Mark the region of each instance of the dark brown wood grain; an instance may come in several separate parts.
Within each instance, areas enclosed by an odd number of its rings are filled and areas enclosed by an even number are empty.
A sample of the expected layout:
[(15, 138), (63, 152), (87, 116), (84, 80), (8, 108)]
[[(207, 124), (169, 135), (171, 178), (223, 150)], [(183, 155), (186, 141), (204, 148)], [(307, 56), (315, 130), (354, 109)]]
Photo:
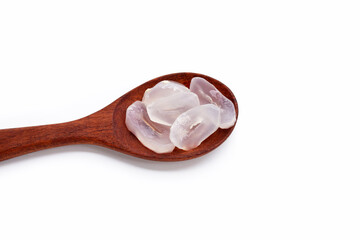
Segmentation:
[(130, 155), (146, 159), (160, 161), (180, 161), (195, 158), (203, 155), (213, 150), (226, 140), (233, 130), (234, 127), (227, 129), (219, 129), (207, 139), (198, 147), (189, 151), (184, 151), (176, 148), (172, 153), (158, 154), (144, 147), (130, 131), (128, 131), (125, 125), (125, 118), (126, 110), (135, 100), (141, 100), (146, 89), (152, 87), (159, 82), (163, 80), (170, 80), (179, 82), (189, 87), (191, 79), (196, 76), (203, 77), (217, 87), (220, 92), (221, 92), (234, 103), (237, 115), (238, 117), (238, 107), (236, 99), (230, 89), (220, 82), (215, 79), (201, 74), (193, 73), (176, 73), (159, 77), (149, 81), (130, 91), (103, 109), (82, 119), (65, 123), (32, 127), (0, 130), (0, 161), (44, 149), (73, 144), (91, 144), (105, 147)]

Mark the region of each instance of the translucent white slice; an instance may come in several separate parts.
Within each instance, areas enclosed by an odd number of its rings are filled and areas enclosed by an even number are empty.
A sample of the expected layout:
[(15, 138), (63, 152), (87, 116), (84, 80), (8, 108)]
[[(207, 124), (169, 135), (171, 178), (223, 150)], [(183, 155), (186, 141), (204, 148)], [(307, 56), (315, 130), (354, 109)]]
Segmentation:
[(144, 94), (143, 99), (142, 101), (147, 105), (148, 105), (162, 98), (181, 92), (191, 92), (188, 88), (183, 85), (179, 83), (174, 81), (165, 80), (163, 81), (162, 81), (157, 84), (152, 88), (147, 89)]
[(234, 104), (227, 98), (213, 85), (203, 78), (199, 77), (196, 77), (192, 79), (190, 86), (190, 90), (198, 95), (201, 104), (207, 104), (209, 103), (217, 105), (221, 110), (221, 115), (220, 128), (225, 129), (232, 127), (235, 123), (236, 119), (236, 114)]
[(184, 112), (192, 108), (200, 105), (198, 96), (190, 91), (188, 92), (180, 92), (158, 99), (147, 106), (147, 111), (151, 120), (154, 122), (169, 126), (171, 126), (177, 117)]
[(128, 107), (126, 114), (126, 125), (129, 130), (133, 133), (144, 146), (157, 153), (167, 153), (172, 152), (175, 147), (171, 142), (169, 138), (169, 133), (170, 127), (166, 126), (152, 122), (149, 118), (147, 113), (145, 104), (139, 101), (137, 101)]
[(183, 113), (177, 118), (173, 124), (170, 129), (170, 139), (173, 144), (177, 147), (184, 150), (190, 150), (199, 146), (201, 143), (218, 129), (220, 122), (220, 108), (213, 104), (205, 104), (191, 109)]

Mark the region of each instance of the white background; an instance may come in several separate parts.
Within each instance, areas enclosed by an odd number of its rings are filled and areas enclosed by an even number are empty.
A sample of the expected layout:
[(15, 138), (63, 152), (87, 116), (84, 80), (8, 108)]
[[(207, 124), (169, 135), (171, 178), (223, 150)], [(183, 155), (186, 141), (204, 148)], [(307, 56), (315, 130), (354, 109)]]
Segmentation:
[(304, 0), (300, 1), (92, 1), (9, 1), (0, 1), (0, 129), (70, 121), (95, 112), (143, 82), (165, 74), (184, 71), (199, 72), (219, 79), (231, 88), (237, 97), (240, 109), (239, 122), (230, 138), (215, 151), (199, 159), (175, 163), (152, 162), (133, 158), (109, 150), (91, 146), (73, 146), (43, 151), (0, 163), (0, 239), (8, 240), (21, 239), (251, 239), (360, 239), (360, 233), (360, 13), (359, 1)]

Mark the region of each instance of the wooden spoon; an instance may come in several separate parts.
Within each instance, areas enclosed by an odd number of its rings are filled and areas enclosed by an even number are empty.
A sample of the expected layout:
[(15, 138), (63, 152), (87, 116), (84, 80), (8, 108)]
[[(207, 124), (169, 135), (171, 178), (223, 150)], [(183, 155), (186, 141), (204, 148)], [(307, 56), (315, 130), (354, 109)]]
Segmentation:
[(125, 121), (126, 109), (136, 100), (141, 100), (145, 90), (152, 87), (162, 80), (170, 80), (179, 82), (189, 87), (192, 77), (202, 77), (211, 83), (221, 92), (234, 103), (236, 111), (236, 116), (238, 116), (238, 107), (236, 99), (231, 90), (219, 81), (205, 75), (194, 73), (176, 73), (159, 77), (144, 83), (136, 88), (127, 93), (103, 109), (88, 116), (75, 121), (57, 124), (31, 127), (8, 129), (0, 130), (0, 161), (15, 157), (40, 150), (67, 145), (78, 144), (91, 144), (105, 147), (130, 155), (145, 159), (161, 161), (180, 161), (195, 158), (203, 155), (213, 150), (226, 140), (233, 130), (234, 127), (227, 129), (219, 129), (207, 139), (198, 147), (189, 151), (185, 151), (175, 148), (174, 152), (163, 154), (158, 154), (144, 147), (132, 133), (126, 128)]

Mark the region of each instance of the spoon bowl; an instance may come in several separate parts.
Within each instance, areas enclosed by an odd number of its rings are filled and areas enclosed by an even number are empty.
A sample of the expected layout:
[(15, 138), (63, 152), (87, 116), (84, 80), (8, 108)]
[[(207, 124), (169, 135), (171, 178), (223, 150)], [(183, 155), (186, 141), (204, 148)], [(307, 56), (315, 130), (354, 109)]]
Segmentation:
[(130, 91), (125, 94), (106, 107), (101, 110), (81, 119), (65, 123), (40, 126), (0, 130), (0, 161), (44, 149), (61, 146), (75, 144), (90, 144), (97, 145), (115, 150), (126, 154), (145, 159), (160, 161), (181, 161), (199, 157), (215, 149), (228, 138), (235, 126), (228, 129), (219, 129), (203, 142), (197, 148), (187, 151), (176, 148), (171, 153), (159, 154), (154, 152), (143, 146), (140, 142), (127, 128), (125, 124), (126, 110), (132, 103), (138, 100), (141, 101), (144, 93), (146, 89), (151, 88), (161, 81), (166, 80), (176, 81), (189, 88), (192, 77), (201, 77), (205, 79), (215, 86), (220, 92), (234, 103), (237, 119), (238, 115), (238, 107), (236, 99), (234, 95), (229, 88), (219, 81), (211, 77), (195, 73), (175, 73), (162, 76), (146, 82)]

